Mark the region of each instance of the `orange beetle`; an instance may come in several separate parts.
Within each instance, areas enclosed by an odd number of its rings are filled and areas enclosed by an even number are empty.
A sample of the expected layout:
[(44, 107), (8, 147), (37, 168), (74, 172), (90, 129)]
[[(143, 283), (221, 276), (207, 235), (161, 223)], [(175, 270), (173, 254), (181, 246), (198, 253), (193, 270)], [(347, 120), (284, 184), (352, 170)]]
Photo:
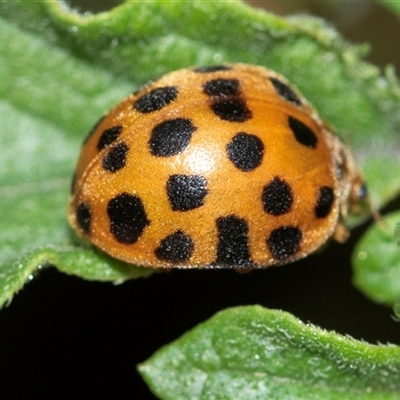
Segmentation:
[(168, 74), (126, 98), (97, 123), (85, 140), (75, 174), (69, 208), (69, 221), (77, 233), (114, 257), (136, 265), (159, 268), (259, 268), (291, 262), (304, 257), (318, 248), (332, 236), (342, 241), (348, 236), (342, 220), (348, 212), (366, 199), (365, 186), (351, 153), (320, 119), (315, 111), (300, 94), (283, 76), (262, 67), (240, 64), (185, 69)]

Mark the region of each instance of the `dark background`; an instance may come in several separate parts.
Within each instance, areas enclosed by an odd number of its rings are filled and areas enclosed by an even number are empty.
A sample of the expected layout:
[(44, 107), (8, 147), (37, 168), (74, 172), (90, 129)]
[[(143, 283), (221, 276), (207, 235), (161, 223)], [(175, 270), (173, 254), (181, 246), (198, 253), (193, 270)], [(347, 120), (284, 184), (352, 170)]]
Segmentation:
[[(344, 245), (333, 243), (323, 252), (291, 265), (243, 274), (232, 271), (174, 271), (117, 285), (89, 282), (60, 273), (53, 268), (40, 272), (13, 300), (11, 304), (0, 312), (0, 399), (82, 399), (86, 398), (139, 399), (155, 399), (135, 370), (137, 364), (145, 360), (159, 348), (224, 308), (240, 305), (257, 304), (290, 312), (303, 321), (374, 343), (400, 343), (400, 325), (394, 322), (391, 309), (372, 303), (351, 285), (352, 270), (349, 261), (351, 252), (357, 239), (366, 228), (365, 224), (353, 232), (350, 240)], [(382, 66), (390, 62), (399, 65), (398, 39), (400, 28), (398, 20), (377, 4), (370, 2), (297, 2), (254, 2), (256, 6), (265, 5), (276, 13), (307, 12), (322, 16), (333, 22), (349, 40), (357, 42), (371, 42), (373, 50), (369, 58), (373, 63)], [(80, 2), (79, 10), (84, 11), (100, 5), (103, 10), (110, 6), (110, 2)], [(399, 200), (391, 203), (385, 210), (400, 208)], [(78, 1), (72, 1), (73, 6), (78, 6)]]

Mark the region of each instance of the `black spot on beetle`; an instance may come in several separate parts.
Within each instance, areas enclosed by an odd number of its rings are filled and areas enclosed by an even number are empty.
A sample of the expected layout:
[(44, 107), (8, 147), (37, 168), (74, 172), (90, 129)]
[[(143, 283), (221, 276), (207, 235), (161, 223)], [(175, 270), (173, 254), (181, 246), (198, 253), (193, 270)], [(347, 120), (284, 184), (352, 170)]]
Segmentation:
[(210, 96), (220, 96), (224, 97), (229, 96), (237, 96), (241, 94), (238, 90), (239, 86), (239, 81), (236, 79), (231, 79), (217, 78), (212, 80), (208, 81), (203, 85), (203, 89), (206, 94)]
[(302, 233), (300, 229), (294, 226), (283, 226), (273, 230), (270, 235), (266, 242), (268, 247), (272, 254), (274, 258), (278, 260), (283, 261), (294, 255), (299, 249), (302, 238)]
[(113, 198), (108, 202), (107, 211), (110, 223), (110, 231), (119, 243), (132, 244), (136, 242), (142, 234), (145, 228), (150, 224), (142, 201), (138, 196), (123, 192)]
[(264, 145), (260, 138), (254, 135), (243, 132), (239, 132), (228, 144), (226, 147), (228, 157), (233, 164), (239, 169), (246, 172), (251, 171), (258, 167), (262, 162), (264, 150)]
[(287, 84), (276, 78), (271, 77), (270, 80), (279, 95), (284, 99), (297, 105), (298, 106), (302, 105), (301, 101), (297, 95), (293, 90), (292, 88), (287, 85)]
[(103, 149), (113, 143), (119, 136), (122, 132), (122, 126), (114, 126), (105, 130), (104, 130), (98, 142), (97, 147), (99, 151)]
[(330, 213), (335, 199), (334, 192), (332, 188), (327, 186), (323, 186), (319, 188), (319, 190), (317, 202), (315, 208), (315, 214), (317, 218), (323, 218), (327, 217)]
[(103, 157), (102, 164), (103, 168), (107, 171), (111, 172), (115, 172), (125, 167), (127, 155), (129, 148), (123, 141), (111, 147), (107, 154)]
[(92, 215), (91, 210), (88, 204), (86, 203), (80, 203), (76, 211), (76, 218), (77, 222), (80, 227), (86, 234), (90, 233), (91, 223), (91, 219)]
[(220, 71), (227, 71), (232, 69), (232, 68), (226, 65), (211, 65), (207, 66), (203, 66), (197, 67), (193, 69), (194, 72), (203, 73), (210, 73)]
[(190, 142), (192, 135), (197, 129), (193, 124), (193, 123), (190, 119), (182, 118), (177, 118), (164, 121), (155, 126), (152, 131), (150, 141), (149, 140), (150, 151), (152, 155), (160, 157), (169, 157), (180, 153), (186, 149)]
[(301, 144), (307, 147), (312, 148), (316, 148), (318, 140), (316, 134), (308, 127), (304, 123), (297, 119), (289, 115), (289, 125), (297, 141)]
[(199, 207), (204, 204), (204, 199), (208, 192), (206, 178), (200, 175), (189, 175), (177, 174), (170, 176), (167, 182), (167, 194), (172, 210), (177, 211), (188, 211)]
[(186, 234), (182, 230), (178, 230), (163, 239), (160, 244), (155, 250), (155, 254), (158, 259), (177, 263), (181, 262), (186, 261), (190, 258), (193, 252), (194, 248), (194, 243), (192, 239)]
[(251, 111), (247, 107), (246, 103), (243, 99), (235, 98), (218, 98), (212, 101), (211, 106), (212, 111), (220, 118), (227, 121), (234, 122), (245, 122), (250, 119), (252, 115)]
[(234, 267), (245, 267), (251, 265), (250, 256), (250, 252), (248, 242), (249, 240), (248, 235), (249, 229), (246, 220), (233, 215), (230, 215), (226, 217), (221, 217), (217, 219), (218, 238), (217, 255), (216, 264), (218, 265)]
[(176, 86), (165, 86), (167, 87), (156, 88), (147, 93), (142, 96), (135, 102), (134, 107), (136, 110), (142, 113), (149, 113), (160, 110), (164, 107), (169, 104), (176, 99), (178, 94), (178, 90)]
[(275, 177), (264, 187), (262, 195), (262, 200), (264, 211), (269, 214), (276, 216), (282, 215), (288, 213), (291, 209), (293, 202), (293, 197), (292, 190), (289, 184), (284, 180), (278, 177)]

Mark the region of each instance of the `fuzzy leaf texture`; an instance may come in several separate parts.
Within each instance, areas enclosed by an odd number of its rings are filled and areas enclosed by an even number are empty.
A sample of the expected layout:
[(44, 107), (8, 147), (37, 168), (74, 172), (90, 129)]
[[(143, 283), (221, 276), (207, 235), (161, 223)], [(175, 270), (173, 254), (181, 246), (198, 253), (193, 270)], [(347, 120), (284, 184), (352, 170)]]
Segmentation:
[(287, 76), (317, 108), (325, 119), (353, 145), (364, 170), (376, 204), (381, 204), (398, 193), (400, 185), (399, 167), (397, 138), (399, 122), (400, 89), (391, 68), (382, 75), (378, 69), (362, 60), (366, 47), (350, 45), (334, 30), (319, 19), (308, 17), (281, 18), (252, 8), (239, 1), (221, 2), (129, 1), (111, 11), (97, 15), (82, 15), (70, 9), (63, 3), (49, 0), (31, 1), (1, 0), (0, 5), (0, 90), (0, 149), (0, 305), (8, 301), (40, 267), (54, 265), (61, 270), (88, 279), (113, 281), (148, 275), (151, 271), (126, 265), (111, 259), (90, 247), (78, 245), (66, 221), (66, 207), (71, 176), (83, 138), (99, 116), (138, 86), (171, 70), (196, 65), (242, 62), (264, 65)]
[(398, 399), (400, 395), (400, 348), (392, 346), (374, 346), (302, 323), (288, 313), (263, 308), (258, 305), (228, 309), (219, 313), (172, 343), (160, 349), (148, 360), (139, 366), (139, 371), (154, 393), (162, 400), (259, 400), (263, 399), (276, 400), (288, 399), (295, 400), (351, 400), (356, 399), (381, 400)]

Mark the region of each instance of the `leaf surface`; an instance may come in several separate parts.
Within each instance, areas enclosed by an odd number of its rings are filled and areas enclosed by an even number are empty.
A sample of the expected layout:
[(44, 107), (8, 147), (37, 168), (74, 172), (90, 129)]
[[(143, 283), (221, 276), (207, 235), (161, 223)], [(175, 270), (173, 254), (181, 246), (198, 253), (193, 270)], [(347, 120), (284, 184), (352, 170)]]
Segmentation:
[(281, 311), (265, 309), (259, 306), (247, 306), (224, 310), (175, 341), (159, 350), (148, 360), (139, 366), (139, 371), (154, 393), (162, 400), (256, 400), (267, 399), (316, 400), (377, 399), (381, 400), (396, 399), (400, 397), (400, 349), (393, 346), (374, 346), (302, 323), (289, 314)]
[(378, 302), (393, 306), (400, 300), (400, 212), (395, 212), (384, 217), (385, 226), (376, 225), (372, 226), (358, 243), (353, 253), (354, 279), (355, 285), (369, 297)]

